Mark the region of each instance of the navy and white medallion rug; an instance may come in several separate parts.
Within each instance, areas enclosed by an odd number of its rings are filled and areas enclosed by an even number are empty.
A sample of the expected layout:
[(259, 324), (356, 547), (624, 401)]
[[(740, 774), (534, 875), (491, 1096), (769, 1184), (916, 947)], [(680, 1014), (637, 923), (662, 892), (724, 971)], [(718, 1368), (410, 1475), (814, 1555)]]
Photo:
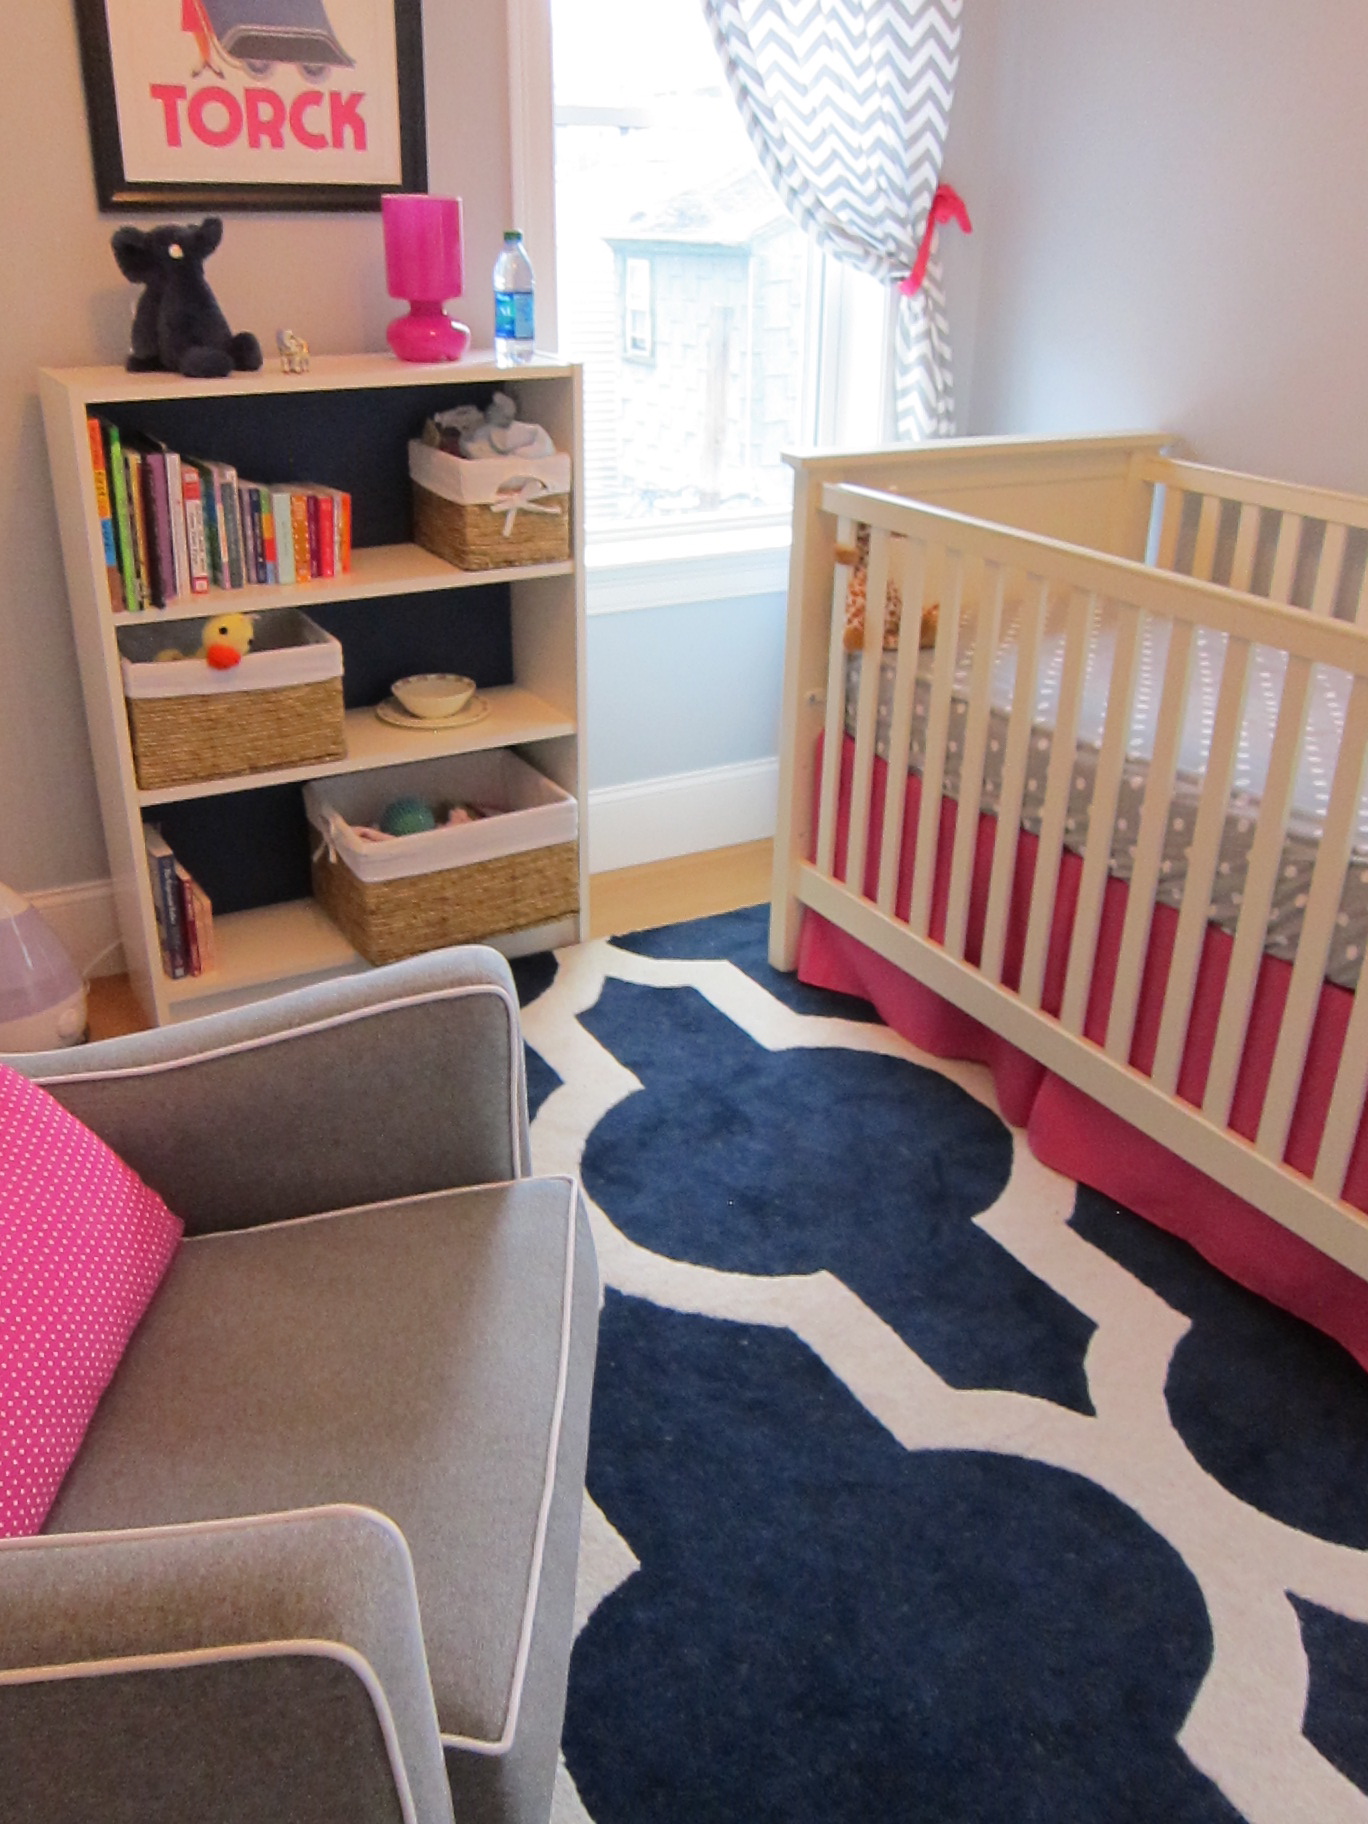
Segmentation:
[(1368, 1824), (1368, 1378), (1340, 1347), (1231, 1284), (1182, 1244), (1041, 1165), (999, 1115), (986, 1069), (927, 1058), (852, 1002), (803, 988), (764, 963), (764, 910), (569, 949), (520, 966), (537, 1170), (582, 1174), (605, 1282), (570, 1692), (554, 1824), (921, 1824), (1091, 1824), (1247, 1820), (1254, 1824)]

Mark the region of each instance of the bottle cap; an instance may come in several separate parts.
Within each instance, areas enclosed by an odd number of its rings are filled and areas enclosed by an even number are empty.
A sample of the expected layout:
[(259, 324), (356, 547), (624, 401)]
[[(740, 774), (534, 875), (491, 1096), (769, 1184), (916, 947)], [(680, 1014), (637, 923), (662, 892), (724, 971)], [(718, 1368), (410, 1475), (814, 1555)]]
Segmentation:
[(510, 242), (522, 240), (522, 231), (514, 230), (505, 230), (503, 236), (504, 242)]

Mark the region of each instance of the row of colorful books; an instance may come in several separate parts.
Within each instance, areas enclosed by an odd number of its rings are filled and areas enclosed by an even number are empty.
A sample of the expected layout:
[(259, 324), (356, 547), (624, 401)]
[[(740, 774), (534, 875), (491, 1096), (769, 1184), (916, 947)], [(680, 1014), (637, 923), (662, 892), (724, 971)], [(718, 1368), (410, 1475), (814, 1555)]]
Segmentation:
[(156, 608), (217, 588), (236, 589), (252, 584), (300, 584), (344, 574), (351, 568), (351, 496), (321, 484), (265, 485), (244, 480), (228, 463), (183, 457), (152, 437), (122, 431), (113, 423), (91, 415), (88, 430), (111, 600), (116, 613)]
[(144, 824), (144, 837), (164, 972), (173, 979), (203, 975), (216, 967), (212, 906), (208, 896), (179, 861), (156, 825)]

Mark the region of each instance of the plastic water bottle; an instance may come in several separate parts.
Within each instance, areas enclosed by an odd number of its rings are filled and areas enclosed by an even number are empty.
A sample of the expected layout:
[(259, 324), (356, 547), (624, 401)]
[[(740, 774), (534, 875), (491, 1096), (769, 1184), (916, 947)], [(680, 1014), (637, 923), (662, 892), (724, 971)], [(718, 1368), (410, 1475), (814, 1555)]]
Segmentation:
[(503, 248), (494, 266), (495, 350), (498, 366), (524, 365), (533, 358), (535, 346), (534, 327), (534, 274), (524, 247), (521, 231), (505, 231)]

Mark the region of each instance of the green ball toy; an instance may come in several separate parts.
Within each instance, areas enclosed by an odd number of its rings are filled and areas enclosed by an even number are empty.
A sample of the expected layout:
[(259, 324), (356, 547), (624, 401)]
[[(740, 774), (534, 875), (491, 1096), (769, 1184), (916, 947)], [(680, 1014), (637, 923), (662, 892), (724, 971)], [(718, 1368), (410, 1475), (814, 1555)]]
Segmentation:
[(397, 837), (432, 831), (436, 826), (436, 818), (431, 806), (414, 796), (404, 796), (392, 801), (385, 809), (380, 820), (380, 827), (388, 835)]

